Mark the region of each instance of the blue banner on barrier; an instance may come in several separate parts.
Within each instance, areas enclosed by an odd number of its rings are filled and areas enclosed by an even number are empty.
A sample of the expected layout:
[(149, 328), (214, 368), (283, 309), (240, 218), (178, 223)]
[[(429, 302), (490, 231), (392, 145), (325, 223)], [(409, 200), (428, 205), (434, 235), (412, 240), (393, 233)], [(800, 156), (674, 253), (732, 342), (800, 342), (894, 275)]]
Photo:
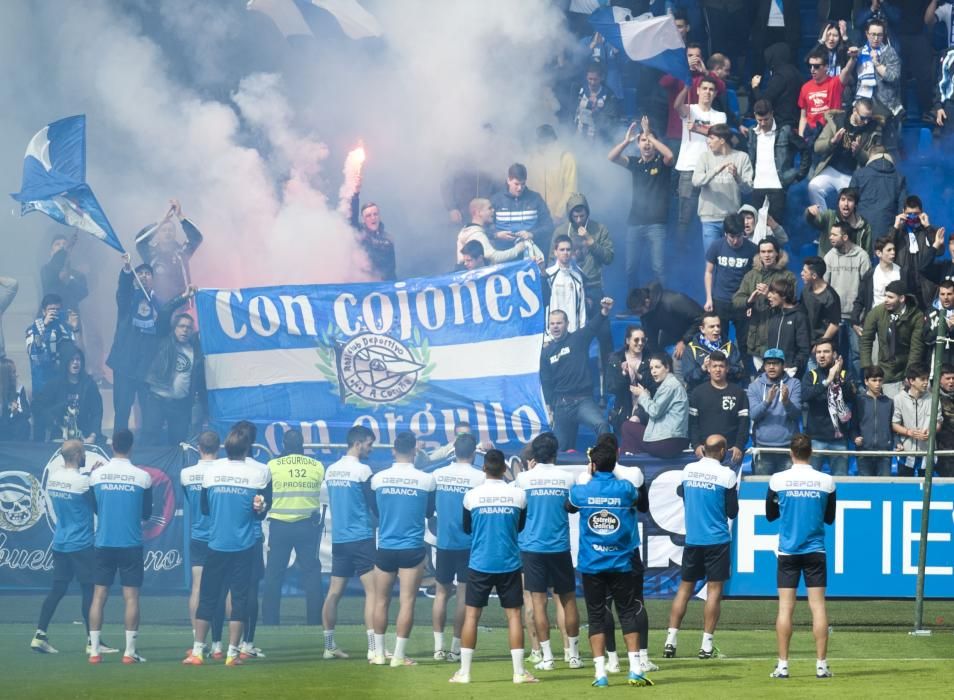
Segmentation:
[[(491, 440), (504, 450), (526, 442), (546, 425), (546, 417), (538, 373), (544, 323), (540, 269), (527, 261), (436, 277), (389, 283), (272, 287), (255, 289), (200, 291), (196, 300), (206, 361), (210, 416), (220, 425), (246, 418), (266, 427), (282, 423), (301, 428), (308, 442), (342, 442), (347, 429), (358, 423), (371, 428), (382, 442), (391, 442), (398, 431), (411, 429), (426, 442), (444, 443), (453, 438), (454, 423), (461, 420), (474, 424), (481, 440)], [(265, 435), (276, 446), (273, 431)]]
[[(923, 492), (918, 479), (866, 479), (850, 478), (836, 482), (837, 513), (834, 525), (826, 527), (826, 548), (828, 567), (828, 595), (832, 597), (913, 598), (915, 593)], [(726, 595), (745, 596), (772, 596), (776, 594), (776, 554), (778, 523), (770, 523), (764, 518), (767, 481), (746, 481), (741, 486), (739, 516), (734, 526), (733, 571), (726, 588)], [(954, 542), (952, 536), (954, 509), (954, 484), (949, 480), (937, 480), (933, 487), (926, 563), (925, 596), (951, 598), (954, 594), (951, 583), (954, 576)]]

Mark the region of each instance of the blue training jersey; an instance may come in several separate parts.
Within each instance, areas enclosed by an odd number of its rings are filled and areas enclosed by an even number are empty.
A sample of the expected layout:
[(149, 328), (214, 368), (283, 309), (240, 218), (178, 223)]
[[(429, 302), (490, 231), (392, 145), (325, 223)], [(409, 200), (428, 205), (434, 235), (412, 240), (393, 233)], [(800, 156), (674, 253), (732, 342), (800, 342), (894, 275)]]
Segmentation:
[[(645, 484), (645, 477), (641, 469), (635, 466), (630, 467), (628, 466), (618, 465), (613, 469), (613, 474), (617, 479), (630, 482), (637, 491)], [(638, 549), (641, 544), (641, 540), (638, 525), (638, 513), (633, 520), (633, 550)], [(581, 485), (589, 483), (593, 476), (587, 471), (582, 471), (577, 478), (576, 484)]]
[(47, 494), (52, 505), (56, 521), (56, 525), (51, 549), (60, 552), (74, 552), (93, 546), (94, 534), (93, 504), (90, 498), (90, 477), (82, 474), (76, 469), (61, 467), (50, 471), (47, 481)]
[(206, 502), (211, 524), (210, 531), (209, 548), (216, 551), (227, 552), (243, 551), (253, 546), (258, 539), (255, 524), (261, 532), (260, 519), (254, 511), (253, 499), (269, 485), (270, 473), (268, 469), (262, 470), (254, 463), (221, 459), (208, 466), (203, 477), (203, 498)]
[(433, 498), (435, 483), (433, 475), (419, 470), (409, 463), (396, 463), (391, 467), (374, 474), (370, 486), (374, 490), (379, 513), (379, 528), (378, 547), (382, 549), (403, 550), (422, 548), (424, 544), (425, 520), (433, 509)]
[(464, 497), (463, 506), (470, 514), (472, 539), (469, 568), (485, 573), (507, 573), (520, 570), (522, 565), (518, 540), (518, 529), (522, 511), (527, 508), (527, 498), (524, 492), (497, 479), (487, 479), (483, 484), (469, 491)]
[(523, 490), (527, 498), (527, 523), (520, 537), (521, 551), (540, 553), (558, 553), (570, 550), (569, 524), (568, 515), (564, 506), (574, 482), (573, 475), (551, 464), (537, 464), (533, 469), (520, 473), (514, 482), (514, 486)]
[(208, 467), (214, 464), (214, 460), (200, 460), (197, 464), (180, 470), (180, 480), (188, 507), (190, 523), (190, 537), (194, 540), (208, 542), (210, 537), (211, 517), (202, 513), (201, 504), (201, 496), (204, 474)]
[(331, 514), (331, 530), (332, 542), (337, 544), (370, 539), (374, 537), (372, 514), (368, 506), (367, 493), (372, 475), (371, 468), (353, 456), (345, 455), (327, 469), (321, 488), (322, 500), (328, 503)]
[(448, 550), (464, 550), (470, 548), (472, 537), (463, 531), (463, 502), (465, 493), (485, 482), (486, 477), (482, 470), (478, 469), (471, 464), (456, 462), (433, 472), (436, 486), (435, 502), (437, 517), (437, 548)]
[(806, 464), (794, 464), (791, 468), (775, 474), (770, 478), (769, 490), (776, 494), (781, 515), (778, 554), (787, 555), (805, 554), (825, 551), (824, 519), (830, 496), (835, 492), (834, 480), (830, 475), (819, 471)]
[(682, 471), (682, 486), (685, 514), (686, 544), (692, 546), (705, 546), (729, 543), (731, 538), (726, 507), (726, 491), (736, 487), (736, 475), (733, 470), (722, 465), (715, 459), (705, 457), (698, 461), (687, 464)]
[(633, 537), (636, 527), (636, 510), (637, 490), (631, 482), (615, 478), (613, 473), (596, 472), (587, 483), (573, 486), (569, 498), (570, 504), (579, 510), (579, 544), (576, 568), (582, 573), (593, 574), (604, 572), (628, 572), (632, 570), (631, 560), (634, 548), (638, 545), (638, 540)]
[(145, 514), (151, 511), (152, 480), (147, 472), (131, 464), (128, 459), (115, 458), (91, 472), (90, 483), (96, 499), (98, 520), (95, 538), (95, 547), (125, 548), (141, 547), (143, 542), (141, 524)]

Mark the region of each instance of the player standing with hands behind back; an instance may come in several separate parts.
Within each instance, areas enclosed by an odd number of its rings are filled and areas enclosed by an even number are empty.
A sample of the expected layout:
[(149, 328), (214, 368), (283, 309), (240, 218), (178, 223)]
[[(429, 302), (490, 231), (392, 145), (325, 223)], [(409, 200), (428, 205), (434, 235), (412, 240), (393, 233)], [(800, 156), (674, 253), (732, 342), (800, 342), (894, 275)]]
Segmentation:
[(827, 678), (833, 676), (827, 663), (828, 624), (825, 600), (825, 589), (827, 582), (827, 565), (824, 547), (824, 524), (834, 524), (836, 512), (835, 484), (832, 477), (813, 468), (810, 460), (812, 452), (811, 438), (798, 432), (793, 436), (790, 446), (792, 465), (790, 469), (775, 474), (771, 477), (766, 497), (766, 517), (771, 522), (780, 518), (777, 579), (779, 598), (779, 608), (776, 626), (779, 654), (777, 667), (771, 674), (771, 678), (789, 678), (788, 655), (792, 631), (792, 620), (798, 585), (803, 572), (811, 611), (817, 653), (816, 678)]

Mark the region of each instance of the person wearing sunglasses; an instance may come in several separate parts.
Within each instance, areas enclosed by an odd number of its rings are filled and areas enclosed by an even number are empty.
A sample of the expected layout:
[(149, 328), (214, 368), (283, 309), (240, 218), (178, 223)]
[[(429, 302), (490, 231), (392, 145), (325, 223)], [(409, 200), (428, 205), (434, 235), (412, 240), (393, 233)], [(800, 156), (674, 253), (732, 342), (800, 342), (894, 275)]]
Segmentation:
[[(845, 81), (840, 77), (833, 77), (829, 74), (826, 50), (820, 46), (809, 52), (806, 61), (812, 78), (802, 85), (798, 99), (800, 114), (798, 132), (811, 146), (824, 127), (826, 114), (831, 110), (841, 109)], [(841, 73), (847, 78), (849, 73)]]
[(850, 113), (843, 110), (830, 110), (825, 117), (825, 125), (814, 144), (816, 164), (808, 188), (810, 202), (819, 212), (829, 208), (828, 199), (850, 184), (851, 177), (858, 168), (866, 165), (873, 147), (882, 144), (884, 121), (882, 117), (875, 115), (875, 106), (871, 98), (863, 97), (856, 101)]

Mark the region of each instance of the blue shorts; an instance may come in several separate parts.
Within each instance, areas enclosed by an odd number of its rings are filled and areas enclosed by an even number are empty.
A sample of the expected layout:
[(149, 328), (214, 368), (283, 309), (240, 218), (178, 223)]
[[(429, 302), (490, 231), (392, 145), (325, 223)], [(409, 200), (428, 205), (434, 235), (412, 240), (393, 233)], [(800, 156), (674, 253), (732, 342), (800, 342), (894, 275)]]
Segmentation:
[(332, 576), (343, 578), (359, 577), (372, 570), (375, 563), (376, 553), (375, 540), (372, 538), (363, 540), (332, 544)]
[(378, 549), (375, 564), (379, 570), (389, 573), (394, 573), (401, 569), (412, 569), (420, 565), (424, 560), (426, 552), (424, 547), (404, 550)]
[(189, 550), (191, 567), (204, 567), (208, 557), (209, 549), (209, 545), (208, 541), (199, 540), (191, 538)]
[(466, 585), (468, 581), (470, 549), (456, 550), (442, 549), (438, 548), (436, 555), (436, 581), (441, 584), (448, 585), (454, 582), (455, 577), (459, 585)]

